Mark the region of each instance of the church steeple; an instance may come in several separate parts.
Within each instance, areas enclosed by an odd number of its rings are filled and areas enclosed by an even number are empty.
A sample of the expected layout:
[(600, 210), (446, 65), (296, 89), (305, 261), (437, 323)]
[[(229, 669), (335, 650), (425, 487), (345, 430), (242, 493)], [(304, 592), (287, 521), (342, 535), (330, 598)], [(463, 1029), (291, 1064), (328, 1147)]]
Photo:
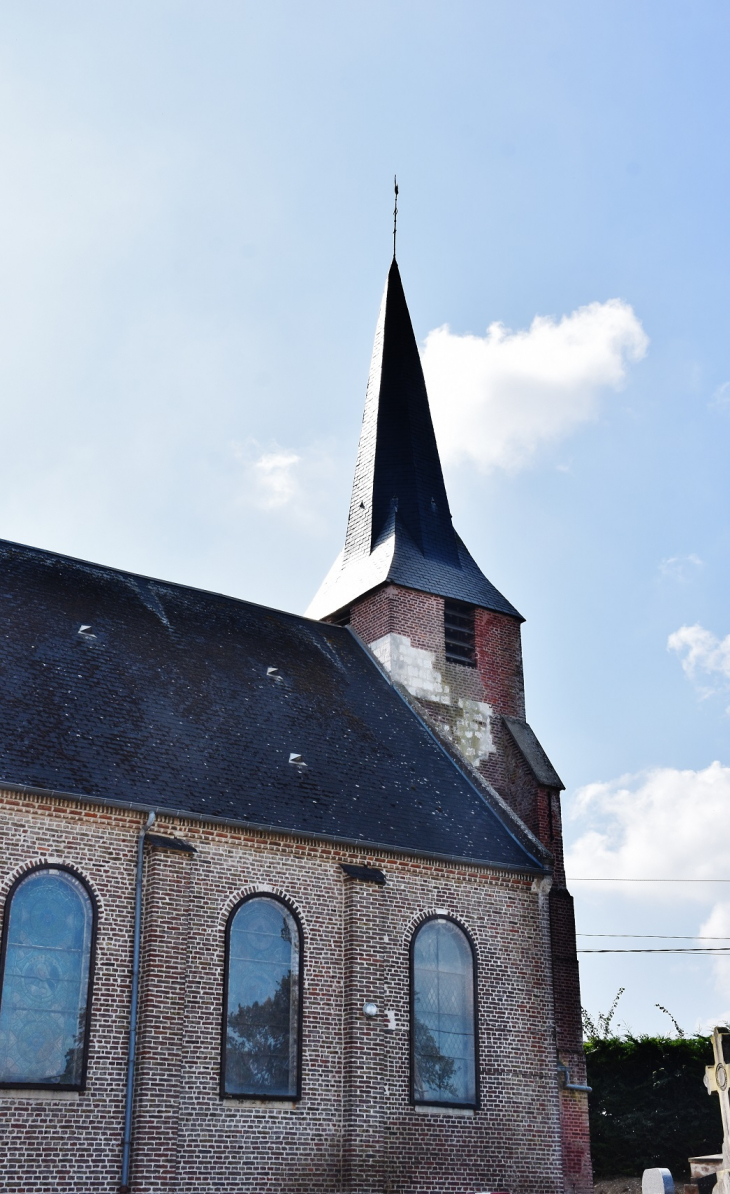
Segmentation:
[(399, 268), (394, 256), (388, 275), (376, 330), (344, 549), (311, 605), (307, 613), (318, 618), (332, 616), (375, 587), (389, 582), (514, 616), (521, 617), (481, 573), (453, 528), (418, 349), (403, 289)]
[[(483, 799), (510, 806), (523, 830), (538, 837), (554, 858), (549, 905), (555, 1039), (560, 1065), (584, 1078), (580, 1002), (571, 896), (565, 887), (559, 793), (564, 786), (526, 719), (521, 640), (521, 616), (485, 577), (453, 529), (419, 354), (394, 253), (385, 289), (376, 332), (344, 548), (307, 612), (313, 618), (348, 625), (442, 745), (472, 777), (481, 776)], [(579, 1083), (561, 1093), (565, 1185), (578, 1191), (591, 1188), (587, 1110), (574, 1102)], [(419, 818), (421, 802), (416, 792), (392, 793), (394, 815)], [(388, 749), (401, 752), (395, 734)], [(496, 522), (501, 512), (492, 510), (484, 514)]]
[(369, 378), (345, 544), (344, 560), (371, 553), (395, 517), (424, 556), (459, 567), (458, 555), (418, 349), (405, 298), (398, 266), (394, 257), (388, 276), (380, 311)]

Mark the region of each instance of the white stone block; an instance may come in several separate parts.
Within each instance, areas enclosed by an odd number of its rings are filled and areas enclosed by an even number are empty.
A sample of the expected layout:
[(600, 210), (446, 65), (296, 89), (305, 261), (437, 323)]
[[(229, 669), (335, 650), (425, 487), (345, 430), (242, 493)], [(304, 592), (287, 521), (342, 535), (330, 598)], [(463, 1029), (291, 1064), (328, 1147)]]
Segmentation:
[(388, 671), (395, 682), (402, 684), (414, 697), (446, 704), (451, 703), (449, 686), (444, 683), (441, 673), (436, 669), (434, 652), (412, 646), (407, 636), (391, 633), (381, 637), (370, 644), (370, 649)]

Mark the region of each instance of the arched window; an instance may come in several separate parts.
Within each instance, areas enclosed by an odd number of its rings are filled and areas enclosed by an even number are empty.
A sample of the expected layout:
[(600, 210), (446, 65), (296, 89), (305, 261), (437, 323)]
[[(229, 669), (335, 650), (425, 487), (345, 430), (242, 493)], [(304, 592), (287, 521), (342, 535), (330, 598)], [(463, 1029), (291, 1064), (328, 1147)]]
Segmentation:
[(95, 907), (87, 887), (70, 871), (44, 866), (26, 874), (16, 884), (6, 900), (0, 969), (0, 1086), (56, 1087), (63, 1089), (82, 1089), (85, 1081), (86, 1058), (95, 925)]
[(473, 1107), (477, 1105), (477, 1062), (475, 965), (472, 945), (465, 932), (451, 919), (436, 917), (425, 922), (414, 935), (411, 948), (411, 1069), (412, 1099), (414, 1103)]
[(281, 901), (268, 895), (245, 898), (231, 914), (227, 925), (221, 1094), (225, 1097), (243, 1097), (297, 1099), (300, 1091), (300, 1002), (302, 953), (300, 928), (294, 916)]

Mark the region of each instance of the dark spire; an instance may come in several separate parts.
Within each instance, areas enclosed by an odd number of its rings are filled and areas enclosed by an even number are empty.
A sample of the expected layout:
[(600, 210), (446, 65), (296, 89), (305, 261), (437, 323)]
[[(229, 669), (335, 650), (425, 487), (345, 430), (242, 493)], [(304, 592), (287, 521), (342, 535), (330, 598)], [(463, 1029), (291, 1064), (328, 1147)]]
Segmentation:
[(377, 329), (351, 501), (345, 548), (345, 559), (371, 552), (396, 513), (399, 521), (423, 555), (459, 567), (458, 554), (431, 417), (420, 357), (406, 302), (397, 262), (393, 260), (389, 271)]
[(366, 592), (386, 581), (521, 617), (482, 574), (453, 529), (418, 348), (406, 302), (396, 257), (390, 267), (380, 310), (369, 377), (344, 549), (307, 612), (319, 618), (335, 613)]

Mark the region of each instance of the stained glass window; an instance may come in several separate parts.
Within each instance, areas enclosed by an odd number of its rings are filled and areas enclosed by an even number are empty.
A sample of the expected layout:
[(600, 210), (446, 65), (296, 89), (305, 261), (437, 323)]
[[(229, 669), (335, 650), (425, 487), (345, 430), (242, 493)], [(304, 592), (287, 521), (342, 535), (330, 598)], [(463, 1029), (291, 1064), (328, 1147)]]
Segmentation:
[(298, 1093), (300, 968), (301, 946), (299, 926), (290, 911), (278, 900), (268, 897), (253, 897), (240, 904), (229, 921), (228, 934), (223, 1091), (224, 1095), (281, 1098), (296, 1098)]
[(471, 944), (463, 931), (454, 922), (444, 918), (434, 918), (424, 923), (415, 936), (412, 948), (412, 1045), (413, 1049), (412, 1068), (413, 1098), (415, 1102), (476, 1106), (476, 1073), (474, 963)]
[(78, 1089), (83, 1084), (94, 910), (86, 887), (69, 872), (45, 867), (29, 873), (16, 887), (6, 907), (4, 963), (0, 991), (0, 1083), (12, 1085), (56, 1085)]

